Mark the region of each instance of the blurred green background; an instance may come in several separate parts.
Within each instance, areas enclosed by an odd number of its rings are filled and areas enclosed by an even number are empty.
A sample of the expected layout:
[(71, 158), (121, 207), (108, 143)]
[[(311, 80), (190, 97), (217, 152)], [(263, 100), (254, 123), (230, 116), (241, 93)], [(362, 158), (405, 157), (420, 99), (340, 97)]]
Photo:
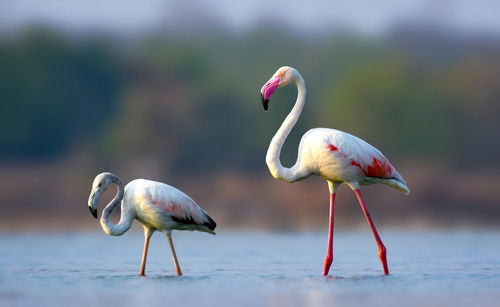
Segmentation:
[[(356, 1), (346, 5), (320, 1), (304, 9), (299, 2), (269, 3), (264, 1), (222, 2), (151, 0), (131, 3), (86, 1), (54, 2), (5, 1), (0, 4), (0, 231), (94, 229), (98, 227), (87, 210), (87, 199), (94, 176), (103, 171), (115, 172), (125, 182), (140, 177), (166, 182), (191, 195), (224, 228), (287, 230), (327, 228), (328, 218), (328, 188), (322, 179), (312, 177), (292, 185), (272, 179), (264, 162), (268, 144), (295, 100), (296, 88), (290, 87), (276, 91), (267, 113), (262, 109), (259, 90), (277, 68), (286, 64), (299, 69), (306, 81), (308, 103), (284, 147), (281, 159), (286, 166), (293, 165), (300, 136), (313, 127), (329, 127), (355, 134), (380, 149), (405, 178), (411, 190), (409, 197), (381, 184), (364, 188), (366, 201), (378, 225), (382, 227), (428, 228), (497, 227), (500, 214), (500, 120), (500, 23), (495, 15), (500, 5), (492, 1), (448, 1), (436, 4), (430, 1), (381, 2), (373, 9)], [(345, 186), (339, 193), (335, 226), (346, 229), (367, 226), (353, 195)], [(114, 190), (107, 193), (107, 201), (113, 196)]]

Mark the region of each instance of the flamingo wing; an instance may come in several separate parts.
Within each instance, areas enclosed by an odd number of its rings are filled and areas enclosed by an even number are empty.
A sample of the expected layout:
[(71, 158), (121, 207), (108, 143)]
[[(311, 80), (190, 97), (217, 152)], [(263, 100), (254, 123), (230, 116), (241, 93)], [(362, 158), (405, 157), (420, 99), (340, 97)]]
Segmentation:
[(365, 176), (388, 179), (394, 178), (397, 173), (386, 157), (377, 149), (365, 141), (355, 136), (342, 132), (341, 142), (337, 142), (340, 152), (345, 154), (345, 158), (349, 160), (350, 164), (358, 168)]
[(342, 163), (343, 167), (358, 173), (362, 177), (367, 177), (385, 179), (394, 179), (398, 181), (404, 182), (403, 178), (391, 164), (387, 158), (376, 148), (365, 141), (353, 135), (337, 130), (333, 129), (317, 128), (322, 136), (321, 144), (330, 152), (329, 156), (334, 159)]
[(206, 211), (196, 204), (197, 203), (184, 193), (176, 188), (163, 183), (147, 180), (142, 180), (139, 205), (142, 212), (152, 212), (153, 217), (160, 217), (164, 220), (170, 220), (180, 225), (184, 225), (183, 229), (189, 229), (190, 226), (203, 226), (207, 228), (211, 231), (215, 230), (216, 225), (215, 221), (210, 217)]

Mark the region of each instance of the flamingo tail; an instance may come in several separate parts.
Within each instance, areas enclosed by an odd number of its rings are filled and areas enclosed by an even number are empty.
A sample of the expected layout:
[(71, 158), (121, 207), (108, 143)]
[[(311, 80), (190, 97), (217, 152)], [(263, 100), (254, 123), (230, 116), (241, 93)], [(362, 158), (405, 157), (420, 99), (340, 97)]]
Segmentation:
[(385, 183), (390, 186), (408, 195), (410, 192), (410, 191), (405, 182), (402, 178), (400, 179), (388, 179)]

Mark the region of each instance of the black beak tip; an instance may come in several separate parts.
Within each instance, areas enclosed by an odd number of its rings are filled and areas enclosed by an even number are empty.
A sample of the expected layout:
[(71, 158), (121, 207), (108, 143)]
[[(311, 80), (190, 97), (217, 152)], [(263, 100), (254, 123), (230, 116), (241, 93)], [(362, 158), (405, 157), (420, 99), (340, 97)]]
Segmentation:
[(268, 109), (268, 104), (269, 100), (264, 98), (264, 96), (265, 95), (261, 94), (261, 98), (264, 109), (266, 112)]
[(90, 211), (92, 215), (96, 220), (97, 218), (97, 210), (94, 210), (90, 205), (89, 207)]

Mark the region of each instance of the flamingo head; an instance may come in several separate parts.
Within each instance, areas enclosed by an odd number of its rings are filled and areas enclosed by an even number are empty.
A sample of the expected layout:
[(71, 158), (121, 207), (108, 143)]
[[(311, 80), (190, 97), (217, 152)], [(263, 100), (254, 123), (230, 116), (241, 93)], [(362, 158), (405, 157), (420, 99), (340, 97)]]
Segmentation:
[(268, 107), (268, 103), (271, 96), (277, 88), (286, 86), (295, 81), (298, 73), (294, 68), (287, 66), (283, 66), (277, 70), (269, 80), (264, 85), (261, 89), (261, 97), (264, 109), (267, 111)]
[(113, 174), (105, 172), (100, 174), (94, 179), (92, 187), (91, 193), (88, 200), (88, 205), (91, 213), (93, 217), (97, 219), (97, 204), (100, 196), (108, 187), (112, 181)]

